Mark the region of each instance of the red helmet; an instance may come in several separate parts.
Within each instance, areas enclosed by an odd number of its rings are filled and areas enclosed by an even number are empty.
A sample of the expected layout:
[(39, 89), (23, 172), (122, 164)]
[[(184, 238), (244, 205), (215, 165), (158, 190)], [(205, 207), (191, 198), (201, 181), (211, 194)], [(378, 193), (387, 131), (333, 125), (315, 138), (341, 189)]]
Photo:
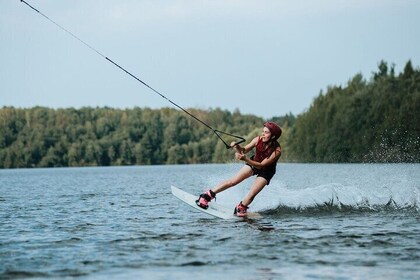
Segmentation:
[(264, 122), (264, 127), (267, 127), (270, 131), (274, 137), (275, 141), (276, 140), (281, 136), (282, 132), (282, 130), (276, 123), (272, 122), (266, 122), (265, 124)]

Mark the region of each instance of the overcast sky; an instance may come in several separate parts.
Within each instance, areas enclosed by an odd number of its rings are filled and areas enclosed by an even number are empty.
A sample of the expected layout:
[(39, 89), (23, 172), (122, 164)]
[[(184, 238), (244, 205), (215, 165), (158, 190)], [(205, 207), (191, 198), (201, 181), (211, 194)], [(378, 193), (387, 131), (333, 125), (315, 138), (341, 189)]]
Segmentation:
[[(394, 64), (399, 73), (409, 59), (416, 68), (420, 63), (420, 0), (292, 0), (288, 1), (260, 0), (84, 0), (25, 0), (30, 4), (97, 50), (134, 74), (177, 104), (185, 108), (219, 108), (269, 118), (290, 113), (299, 114), (308, 109), (315, 97), (331, 85), (345, 85), (357, 72), (369, 79), (381, 60)], [(152, 108), (173, 107), (170, 103), (117, 68), (95, 52), (50, 22), (18, 0), (0, 0), (0, 106), (32, 107), (37, 105), (58, 108), (93, 106), (107, 106), (117, 108), (148, 107)]]

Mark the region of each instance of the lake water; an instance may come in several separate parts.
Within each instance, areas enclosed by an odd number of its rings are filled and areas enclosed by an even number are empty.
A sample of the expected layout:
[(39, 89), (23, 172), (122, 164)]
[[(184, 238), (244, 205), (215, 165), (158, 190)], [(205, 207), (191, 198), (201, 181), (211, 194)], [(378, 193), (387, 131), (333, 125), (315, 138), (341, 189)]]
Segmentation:
[[(170, 186), (174, 185), (197, 195), (204, 190), (231, 176), (240, 168), (241, 164), (77, 168), (0, 170), (0, 279), (17, 278), (55, 278), (74, 277), (84, 279), (105, 279), (111, 278), (134, 279), (399, 279), (420, 279), (420, 164), (279, 164), (276, 176), (251, 205), (251, 211), (262, 213), (263, 219), (250, 221), (228, 221), (214, 218), (193, 209), (171, 195)], [(218, 195), (217, 202), (233, 208), (247, 192), (254, 179), (250, 178), (236, 187)]]

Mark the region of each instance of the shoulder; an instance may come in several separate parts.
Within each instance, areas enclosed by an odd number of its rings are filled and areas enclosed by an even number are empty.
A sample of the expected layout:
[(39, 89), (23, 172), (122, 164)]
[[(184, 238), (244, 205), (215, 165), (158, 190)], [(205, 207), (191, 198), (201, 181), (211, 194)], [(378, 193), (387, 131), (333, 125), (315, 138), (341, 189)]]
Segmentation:
[(259, 136), (258, 136), (254, 138), (253, 138), (246, 147), (248, 150), (253, 148), (257, 146), (259, 140)]
[(258, 142), (259, 140), (260, 142), (260, 136), (257, 136), (250, 142), (256, 145)]
[(275, 149), (276, 154), (278, 154), (278, 156), (281, 156), (282, 150), (281, 145), (277, 142)]
[(281, 146), (278, 141), (274, 141), (272, 145), (273, 145), (272, 148), (274, 153), (279, 154), (281, 154), (282, 150)]

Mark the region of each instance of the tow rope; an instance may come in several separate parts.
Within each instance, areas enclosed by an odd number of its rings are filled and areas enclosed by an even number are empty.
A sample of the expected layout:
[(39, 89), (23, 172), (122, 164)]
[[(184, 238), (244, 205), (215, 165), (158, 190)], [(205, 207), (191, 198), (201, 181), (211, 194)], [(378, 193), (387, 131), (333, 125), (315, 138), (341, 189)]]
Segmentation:
[(21, 0), (20, 1), (55, 25), (62, 30), (71, 36), (103, 58), (127, 74), (151, 90), (178, 108), (191, 117), (205, 126), (213, 132), (224, 144), (227, 149), (231, 148), (232, 146), (224, 141), (221, 136), (221, 134), (230, 136), (241, 140), (235, 142), (234, 146), (244, 142), (246, 140), (242, 137), (215, 129), (189, 112), (185, 109), (171, 100), (155, 89), (150, 86), (139, 78), (111, 59), (103, 54), (99, 51), (62, 26), (34, 7), (25, 1)]

